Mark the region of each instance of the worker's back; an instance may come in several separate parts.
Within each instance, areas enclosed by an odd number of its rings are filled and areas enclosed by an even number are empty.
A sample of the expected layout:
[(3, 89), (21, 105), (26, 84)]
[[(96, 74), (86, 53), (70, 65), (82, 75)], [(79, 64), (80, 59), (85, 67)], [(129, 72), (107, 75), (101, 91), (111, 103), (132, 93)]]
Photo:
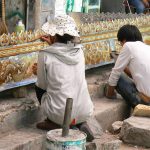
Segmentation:
[[(87, 87), (87, 84), (85, 78), (85, 65), (83, 52), (81, 48), (81, 44), (74, 47), (74, 44), (69, 45), (60, 43), (55, 43), (47, 49), (40, 54), (44, 59), (40, 62), (45, 64), (44, 65), (40, 64), (41, 66), (45, 67), (45, 68), (42, 73), (42, 77), (38, 76), (39, 80), (38, 79), (38, 84), (43, 84), (45, 83), (46, 90), (47, 92), (43, 95), (42, 100), (42, 106), (44, 111), (48, 117), (49, 119), (58, 124), (62, 124), (65, 110), (66, 99), (69, 98), (73, 98), (72, 120), (74, 120), (75, 118), (76, 123), (80, 123), (86, 121), (87, 118), (92, 114), (93, 110), (93, 105), (90, 98)], [(45, 74), (43, 74), (43, 73), (45, 69)]]

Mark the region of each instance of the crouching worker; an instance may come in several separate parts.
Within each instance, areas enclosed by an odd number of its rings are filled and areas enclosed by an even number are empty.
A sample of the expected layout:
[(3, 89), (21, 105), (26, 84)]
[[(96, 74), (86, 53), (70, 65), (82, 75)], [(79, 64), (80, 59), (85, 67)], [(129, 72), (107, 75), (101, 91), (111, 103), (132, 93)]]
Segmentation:
[(150, 46), (147, 45), (143, 43), (142, 36), (140, 32), (136, 26), (132, 25), (125, 25), (119, 29), (117, 36), (118, 40), (123, 47), (117, 59), (114, 67), (109, 78), (108, 85), (106, 88), (105, 93), (106, 97), (111, 98), (115, 98), (116, 96), (115, 90), (125, 99), (128, 104), (134, 108), (136, 105), (141, 104), (150, 105), (150, 62), (149, 64), (150, 58)]
[[(67, 98), (73, 98), (72, 117), (71, 115), (72, 120), (72, 124), (77, 126), (80, 130), (85, 132), (87, 135), (87, 140), (92, 141), (94, 137), (91, 131), (86, 122), (87, 119), (92, 115), (93, 109), (93, 104), (89, 95), (87, 84), (85, 78), (85, 63), (84, 56), (81, 44), (75, 42), (78, 37), (79, 39), (79, 35), (74, 19), (67, 15), (62, 15), (55, 17), (53, 22), (48, 22), (43, 25), (42, 30), (49, 35), (41, 38), (50, 44), (50, 46), (44, 50), (40, 51), (38, 59), (37, 68), (37, 76), (36, 91), (37, 97), (41, 105), (43, 111), (47, 119), (43, 122), (37, 124), (37, 128), (48, 130), (59, 128), (62, 126), (64, 117), (66, 101)], [(36, 66), (34, 66), (33, 69), (36, 70)]]

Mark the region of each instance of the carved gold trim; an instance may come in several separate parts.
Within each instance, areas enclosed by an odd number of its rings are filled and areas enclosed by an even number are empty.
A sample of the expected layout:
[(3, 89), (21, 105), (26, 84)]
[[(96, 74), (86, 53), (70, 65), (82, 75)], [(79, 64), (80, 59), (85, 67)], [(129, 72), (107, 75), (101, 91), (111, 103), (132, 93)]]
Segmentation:
[(28, 53), (37, 51), (42, 50), (42, 49), (47, 47), (49, 45), (45, 42), (33, 42), (35, 43), (31, 43), (22, 45), (17, 45), (12, 47), (4, 48), (0, 50), (0, 58), (11, 56), (14, 56), (20, 54)]
[(121, 19), (117, 19), (110, 21), (99, 21), (90, 23), (86, 23), (80, 24), (79, 23), (78, 28), (81, 34), (81, 36), (86, 37), (87, 35), (100, 34), (108, 34), (118, 30), (120, 27), (126, 24), (130, 24), (135, 25), (139, 28), (142, 28), (146, 26), (147, 28), (150, 24), (150, 16), (148, 15), (142, 15), (144, 16), (139, 16), (135, 18), (136, 17), (132, 18)]
[(0, 46), (3, 47), (13, 45), (17, 45), (26, 43), (31, 42), (32, 42), (38, 39), (42, 36), (46, 34), (41, 30), (40, 29), (35, 31), (31, 32), (33, 31), (28, 31), (17, 33), (13, 32), (12, 34), (4, 34), (0, 36)]

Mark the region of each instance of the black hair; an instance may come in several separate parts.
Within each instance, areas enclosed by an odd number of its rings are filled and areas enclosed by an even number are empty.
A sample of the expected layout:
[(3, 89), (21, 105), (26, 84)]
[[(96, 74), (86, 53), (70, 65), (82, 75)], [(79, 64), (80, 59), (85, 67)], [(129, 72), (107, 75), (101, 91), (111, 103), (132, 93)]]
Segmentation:
[(134, 25), (130, 25), (129, 24), (122, 26), (119, 30), (117, 34), (118, 41), (123, 42), (125, 39), (126, 42), (131, 41), (143, 41), (141, 33), (138, 28)]
[(67, 34), (63, 34), (65, 35), (61, 36), (58, 34), (56, 34), (56, 37), (58, 42), (67, 44), (67, 42), (73, 40), (74, 38), (75, 37)]

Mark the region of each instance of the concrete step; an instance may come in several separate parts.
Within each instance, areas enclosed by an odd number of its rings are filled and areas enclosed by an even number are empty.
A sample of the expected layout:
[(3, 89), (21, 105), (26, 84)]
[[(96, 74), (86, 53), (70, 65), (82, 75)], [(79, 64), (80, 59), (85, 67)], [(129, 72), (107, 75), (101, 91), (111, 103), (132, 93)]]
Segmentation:
[(121, 99), (110, 100), (112, 99), (102, 98), (94, 98), (93, 101), (95, 107), (94, 114), (94, 115), (104, 131), (107, 130), (111, 130), (112, 126), (111, 128), (112, 123), (114, 123), (116, 121), (121, 121), (125, 119), (129, 116), (130, 110), (124, 100), (120, 98)]
[(0, 137), (0, 150), (45, 150), (45, 138), (46, 133), (42, 131), (32, 128), (27, 127), (29, 128), (24, 128), (9, 132), (9, 134), (1, 134)]
[(104, 97), (104, 86), (108, 79), (112, 66), (104, 66), (106, 67), (102, 67), (90, 70), (86, 73), (86, 78), (90, 95), (95, 106), (95, 109), (94, 114), (96, 118), (100, 124), (104, 131), (105, 130), (109, 130), (111, 129), (111, 125), (113, 122), (126, 119), (129, 115), (130, 114), (130, 110), (125, 102), (121, 97), (122, 96), (117, 95), (117, 99), (113, 100), (108, 99)]
[(3, 133), (20, 128), (20, 127), (35, 123), (36, 122), (40, 120), (41, 120), (42, 116), (43, 116), (38, 103), (35, 97), (35, 93), (34, 92), (30, 92), (26, 98), (12, 98), (12, 96), (2, 97), (0, 99), (0, 133)]
[(88, 89), (91, 97), (93, 98), (94, 97), (98, 97), (100, 98), (104, 96), (104, 86), (106, 82), (107, 82), (109, 77), (110, 71), (111, 70), (110, 67), (101, 67), (103, 68), (93, 70), (89, 70), (86, 75), (86, 80), (88, 85)]

